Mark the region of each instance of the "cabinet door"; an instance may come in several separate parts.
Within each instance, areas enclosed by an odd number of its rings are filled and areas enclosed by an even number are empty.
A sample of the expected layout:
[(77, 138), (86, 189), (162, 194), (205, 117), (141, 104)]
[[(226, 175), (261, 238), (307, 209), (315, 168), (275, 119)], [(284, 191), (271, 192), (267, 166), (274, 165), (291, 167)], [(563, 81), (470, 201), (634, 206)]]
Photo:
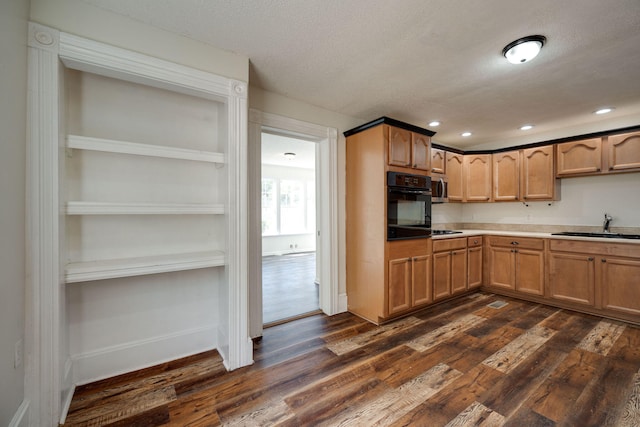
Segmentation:
[(388, 295), (388, 313), (390, 315), (407, 310), (411, 307), (411, 258), (402, 258), (389, 260)]
[(416, 133), (412, 133), (412, 167), (420, 170), (431, 171), (431, 157), (430, 150), (431, 140), (429, 136)]
[(573, 303), (595, 307), (595, 264), (593, 255), (556, 252), (549, 252), (549, 297), (560, 300)]
[(451, 295), (462, 292), (467, 290), (467, 249), (463, 249), (459, 250), (451, 251)]
[(473, 288), (478, 287), (482, 285), (482, 281), (483, 249), (481, 245), (476, 247), (469, 247), (468, 252), (468, 287)]
[(640, 315), (640, 260), (633, 259), (611, 258), (601, 258), (600, 262), (602, 269), (601, 281), (602, 299), (602, 308), (608, 310), (626, 313), (634, 315)]
[(608, 153), (608, 165), (607, 169), (610, 171), (621, 171), (640, 170), (640, 132), (629, 133), (609, 136), (607, 141)]
[(544, 295), (544, 252), (524, 249), (516, 249), (516, 255), (515, 282), (517, 291), (529, 294), (540, 295)]
[(433, 253), (433, 297), (434, 301), (451, 296), (451, 265), (452, 259), (451, 254), (448, 250), (447, 252)]
[(446, 152), (445, 158), (446, 160), (446, 170), (448, 181), (448, 197), (449, 201), (463, 201), (463, 155), (449, 152)]
[(445, 161), (445, 151), (441, 149), (431, 148), (431, 171), (435, 173), (446, 174)]
[(492, 167), (490, 154), (482, 154), (478, 155), (464, 155), (464, 170), (463, 174), (465, 183), (464, 190), (464, 200), (469, 201), (486, 202), (491, 200), (492, 188)]
[(488, 285), (508, 289), (515, 290), (515, 262), (514, 258), (515, 254), (514, 249), (506, 247), (499, 247), (489, 246), (489, 281)]
[(557, 166), (556, 176), (566, 176), (591, 174), (600, 172), (602, 167), (602, 138), (593, 138), (591, 139), (556, 144)]
[(554, 149), (553, 145), (549, 145), (522, 150), (521, 185), (523, 200), (554, 200), (556, 196), (556, 180), (554, 172)]
[(414, 257), (412, 260), (412, 305), (417, 306), (426, 304), (432, 302), (431, 281), (431, 256), (428, 255)]
[(388, 164), (393, 166), (410, 167), (411, 165), (411, 147), (412, 141), (411, 137), (412, 133), (406, 130), (389, 126), (388, 145)]
[(520, 155), (519, 151), (509, 151), (511, 152), (497, 153), (492, 155), (493, 165), (493, 201), (515, 201), (519, 199), (519, 186), (520, 174), (519, 170), (520, 164)]

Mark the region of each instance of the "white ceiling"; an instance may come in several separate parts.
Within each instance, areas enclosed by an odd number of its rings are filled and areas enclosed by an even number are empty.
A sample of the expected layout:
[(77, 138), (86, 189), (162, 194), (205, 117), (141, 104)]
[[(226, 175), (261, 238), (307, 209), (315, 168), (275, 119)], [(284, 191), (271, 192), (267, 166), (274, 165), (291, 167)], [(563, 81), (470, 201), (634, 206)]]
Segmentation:
[[(309, 141), (267, 133), (262, 133), (261, 150), (261, 162), (264, 164), (311, 169), (315, 169), (315, 163), (316, 143)], [(283, 153), (293, 153), (295, 156), (285, 157)]]
[[(428, 128), (431, 120), (441, 120), (434, 141), (462, 148), (502, 146), (515, 142), (529, 142), (640, 124), (640, 0), (335, 0), (82, 0), (88, 3), (179, 34), (248, 56), (251, 64), (250, 84), (301, 101), (366, 121), (386, 116)], [(501, 56), (501, 49), (511, 41), (532, 34), (547, 36), (547, 43), (539, 56), (529, 63), (512, 65)], [(602, 106), (615, 106), (614, 113), (597, 117), (591, 113)], [(528, 122), (536, 126), (525, 133), (517, 128)], [(470, 138), (461, 138), (460, 133), (467, 130), (474, 132)]]

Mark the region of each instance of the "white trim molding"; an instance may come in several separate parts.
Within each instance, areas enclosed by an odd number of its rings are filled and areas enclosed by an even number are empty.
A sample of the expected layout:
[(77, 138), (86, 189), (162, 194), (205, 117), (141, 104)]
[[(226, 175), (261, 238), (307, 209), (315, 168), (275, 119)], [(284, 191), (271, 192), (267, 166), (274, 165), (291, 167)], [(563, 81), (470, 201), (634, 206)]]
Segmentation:
[(319, 272), (320, 308), (326, 314), (331, 315), (341, 312), (339, 297), (338, 251), (338, 204), (337, 129), (298, 120), (254, 109), (249, 109), (249, 126), (250, 146), (248, 175), (249, 183), (249, 239), (250, 245), (249, 260), (249, 281), (251, 288), (250, 332), (253, 337), (261, 335), (262, 329), (262, 290), (261, 263), (262, 251), (260, 222), (261, 218), (260, 204), (261, 194), (260, 186), (261, 172), (261, 134), (263, 130), (294, 137), (302, 137), (317, 142), (319, 149), (319, 159), (316, 169), (319, 184), (318, 191), (320, 214), (318, 220), (318, 248), (317, 259), (321, 268)]
[[(227, 227), (225, 269), (228, 281), (222, 293), (226, 297), (222, 304), (228, 314), (219, 327), (218, 335), (227, 338), (227, 342), (218, 342), (226, 367), (233, 369), (252, 363), (252, 343), (248, 333), (247, 246), (246, 179), (247, 125), (247, 82), (238, 81), (61, 32), (31, 22), (29, 26), (27, 181), (27, 276), (26, 365), (25, 396), (28, 401), (30, 426), (58, 426), (65, 397), (73, 385), (62, 381), (62, 361), (68, 357), (64, 300), (64, 241), (65, 209), (61, 176), (64, 171), (65, 137), (60, 135), (64, 120), (64, 110), (60, 108), (65, 95), (60, 71), (65, 67), (217, 101), (225, 105), (228, 129), (225, 153), (166, 152), (162, 147), (145, 146), (141, 153), (137, 144), (107, 144), (112, 151), (115, 146), (143, 155), (180, 156), (190, 160), (224, 162), (228, 195), (224, 208)], [(105, 141), (101, 140), (98, 148), (105, 149)]]

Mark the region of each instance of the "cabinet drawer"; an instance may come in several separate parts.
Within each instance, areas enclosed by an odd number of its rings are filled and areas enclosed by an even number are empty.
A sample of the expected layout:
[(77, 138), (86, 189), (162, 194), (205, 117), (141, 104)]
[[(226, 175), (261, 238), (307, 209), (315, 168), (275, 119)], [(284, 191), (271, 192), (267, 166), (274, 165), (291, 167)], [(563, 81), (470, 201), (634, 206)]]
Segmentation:
[(465, 249), (467, 246), (467, 238), (454, 238), (450, 239), (433, 240), (433, 251), (438, 252), (449, 251), (459, 249)]
[(467, 247), (471, 248), (473, 247), (482, 246), (483, 242), (483, 237), (481, 236), (472, 236), (467, 238)]
[(550, 239), (549, 247), (551, 251), (575, 252), (600, 255), (604, 256), (609, 255), (636, 258), (640, 258), (640, 244), (631, 244), (615, 243), (597, 242), (582, 240), (558, 239)]
[(521, 249), (544, 250), (544, 239), (533, 238), (506, 236), (488, 236), (490, 246), (514, 247), (516, 246)]
[(410, 240), (404, 240), (388, 242), (387, 245), (388, 255), (388, 259), (410, 258), (418, 256), (431, 255), (431, 250), (432, 246), (431, 239), (414, 239)]

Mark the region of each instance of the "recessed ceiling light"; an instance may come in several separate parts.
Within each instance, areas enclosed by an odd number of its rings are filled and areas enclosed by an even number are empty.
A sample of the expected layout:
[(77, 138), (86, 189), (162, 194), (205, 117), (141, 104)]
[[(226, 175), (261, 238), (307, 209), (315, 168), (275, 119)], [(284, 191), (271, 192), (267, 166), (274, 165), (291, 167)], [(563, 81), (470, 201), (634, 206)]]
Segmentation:
[(602, 114), (606, 114), (611, 112), (615, 109), (611, 107), (606, 107), (608, 108), (603, 108), (595, 111), (594, 114), (598, 114), (598, 115)]
[(529, 130), (533, 128), (533, 125), (527, 124), (528, 125), (524, 125), (520, 127), (520, 130)]
[(440, 125), (440, 122), (438, 121), (431, 121), (428, 125), (432, 127), (436, 127)]
[(461, 133), (461, 136), (466, 137), (468, 137), (472, 135), (472, 133), (467, 131), (468, 132), (465, 132)]
[(537, 56), (546, 41), (546, 37), (539, 35), (532, 35), (514, 41), (505, 46), (502, 52), (503, 56), (511, 63), (518, 64), (530, 61)]

